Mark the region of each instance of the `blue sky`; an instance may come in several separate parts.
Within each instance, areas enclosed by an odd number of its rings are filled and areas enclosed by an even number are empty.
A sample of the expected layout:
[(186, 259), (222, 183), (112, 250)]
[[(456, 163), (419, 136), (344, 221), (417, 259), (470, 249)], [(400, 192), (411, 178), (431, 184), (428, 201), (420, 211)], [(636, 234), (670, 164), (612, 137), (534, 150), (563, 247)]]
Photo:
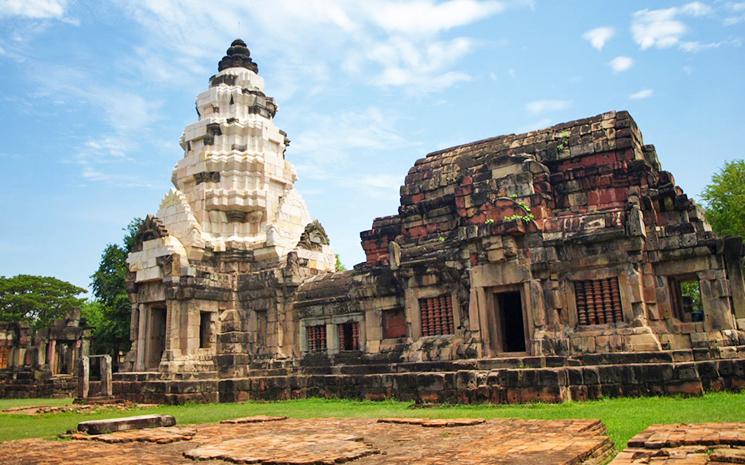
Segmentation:
[(649, 142), (655, 144), (664, 166), (690, 195), (697, 195), (724, 161), (745, 157), (745, 1), (608, 1), (584, 0), (488, 1), (296, 0), (126, 1), (0, 0), (0, 276), (21, 273), (52, 275), (86, 287), (105, 244), (121, 240), (123, 227), (134, 217), (154, 212), (170, 184), (171, 169), (183, 154), (177, 142), (184, 126), (195, 120), (194, 97), (203, 90), (230, 41), (239, 36), (246, 40), (266, 82), (266, 91), (280, 103), (276, 120), (293, 141), (286, 156), (298, 167), (300, 189), (313, 216), (320, 218), (347, 267), (364, 260), (358, 232), (369, 228), (374, 217), (397, 212), (398, 189), (413, 162), (430, 151), (486, 137), (534, 129), (611, 110), (629, 109)]

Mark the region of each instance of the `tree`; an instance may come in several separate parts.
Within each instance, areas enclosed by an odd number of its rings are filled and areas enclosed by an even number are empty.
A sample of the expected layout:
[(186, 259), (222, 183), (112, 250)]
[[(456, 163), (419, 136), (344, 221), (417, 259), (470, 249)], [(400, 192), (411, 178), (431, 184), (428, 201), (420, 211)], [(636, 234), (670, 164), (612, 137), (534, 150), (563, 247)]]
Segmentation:
[(143, 220), (139, 218), (134, 218), (125, 229), (125, 235), (121, 244), (109, 244), (104, 248), (98, 268), (91, 278), (91, 287), (96, 300), (86, 304), (83, 309), (83, 313), (88, 323), (93, 327), (92, 340), (92, 349), (94, 353), (111, 354), (116, 361), (119, 352), (129, 350), (130, 341), (129, 337), (131, 306), (126, 289), (125, 281), (128, 270), (126, 260), (135, 243), (137, 232)]
[(730, 162), (726, 162), (723, 168), (713, 176), (710, 184), (706, 186), (701, 198), (706, 202), (706, 216), (714, 231), (721, 236), (729, 236), (734, 235), (745, 237), (745, 160), (737, 160)]
[(64, 318), (71, 311), (81, 307), (85, 301), (79, 295), (86, 292), (86, 290), (64, 281), (51, 277), (27, 275), (19, 275), (12, 277), (0, 276), (0, 321), (28, 322), (34, 329), (38, 329), (50, 326), (54, 320)]
[(335, 267), (335, 271), (340, 272), (346, 271), (346, 268), (342, 262), (339, 254), (336, 254), (336, 260)]

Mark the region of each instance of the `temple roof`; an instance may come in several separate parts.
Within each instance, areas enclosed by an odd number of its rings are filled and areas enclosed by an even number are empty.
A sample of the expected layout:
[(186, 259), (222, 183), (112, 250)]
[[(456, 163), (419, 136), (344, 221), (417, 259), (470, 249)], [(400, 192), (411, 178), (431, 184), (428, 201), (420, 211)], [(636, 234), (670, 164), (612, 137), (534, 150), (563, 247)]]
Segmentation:
[(248, 69), (258, 74), (258, 65), (250, 58), (250, 51), (247, 47), (246, 43), (241, 39), (235, 39), (227, 50), (225, 56), (218, 62), (218, 71), (234, 67), (240, 67)]

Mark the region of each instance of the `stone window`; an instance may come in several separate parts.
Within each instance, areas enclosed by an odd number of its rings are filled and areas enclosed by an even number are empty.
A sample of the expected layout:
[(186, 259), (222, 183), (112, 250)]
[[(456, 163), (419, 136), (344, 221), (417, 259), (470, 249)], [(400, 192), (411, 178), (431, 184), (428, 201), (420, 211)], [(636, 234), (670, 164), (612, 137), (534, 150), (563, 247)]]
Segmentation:
[(327, 350), (326, 331), (326, 326), (322, 324), (320, 325), (306, 326), (307, 352), (323, 352)]
[(618, 280), (615, 276), (607, 279), (576, 281), (574, 282), (578, 320), (578, 325), (590, 325), (614, 323), (623, 321), (623, 315)]
[(386, 310), (382, 312), (382, 318), (383, 338), (388, 339), (406, 337), (407, 331), (406, 317), (403, 309), (395, 309), (391, 310)]
[(669, 282), (672, 308), (675, 318), (683, 322), (687, 322), (704, 321), (704, 316), (700, 288), (700, 282), (695, 274), (688, 275), (674, 276), (669, 278)]
[(194, 180), (197, 185), (203, 183), (207, 182), (214, 183), (220, 181), (220, 171), (204, 171), (206, 172), (201, 172), (194, 174)]
[(454, 328), (452, 304), (452, 298), (450, 294), (445, 294), (438, 297), (419, 299), (419, 303), (421, 327), (421, 332), (422, 336), (446, 335), (454, 333)]
[(243, 223), (247, 222), (247, 218), (248, 216), (247, 212), (241, 211), (226, 211), (226, 217), (227, 221), (231, 223)]
[(355, 321), (356, 322), (350, 322), (339, 324), (337, 325), (339, 345), (339, 349), (342, 351), (356, 351), (360, 349), (359, 336), (359, 323)]
[(199, 347), (203, 349), (210, 347), (211, 329), (211, 318), (210, 312), (205, 312), (201, 311), (200, 314), (199, 339)]

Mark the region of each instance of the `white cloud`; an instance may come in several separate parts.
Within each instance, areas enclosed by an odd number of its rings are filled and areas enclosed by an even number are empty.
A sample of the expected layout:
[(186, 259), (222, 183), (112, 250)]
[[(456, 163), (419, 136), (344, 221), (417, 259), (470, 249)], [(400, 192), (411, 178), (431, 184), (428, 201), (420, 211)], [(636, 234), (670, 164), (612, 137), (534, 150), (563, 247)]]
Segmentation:
[(99, 84), (87, 73), (67, 67), (46, 65), (42, 68), (37, 65), (32, 65), (29, 72), (37, 82), (39, 90), (36, 96), (47, 101), (50, 97), (89, 105), (100, 115), (106, 126), (99, 134), (88, 138), (81, 143), (74, 153), (69, 155), (65, 161), (80, 166), (81, 176), (88, 181), (104, 182), (120, 186), (131, 186), (145, 187), (151, 185), (139, 176), (132, 176), (120, 172), (123, 163), (131, 164), (134, 160), (128, 155), (140, 147), (140, 142), (148, 132), (148, 128), (160, 118), (159, 110), (162, 102), (149, 100), (135, 92), (110, 85)]
[(615, 35), (615, 29), (611, 27), (599, 27), (590, 30), (584, 33), (582, 37), (586, 40), (589, 41), (592, 46), (593, 47), (598, 50), (602, 50), (607, 42)]
[(715, 48), (719, 48), (722, 44), (721, 42), (703, 43), (692, 41), (690, 42), (681, 42), (680, 49), (688, 53), (697, 53), (709, 49)]
[(33, 19), (45, 19), (62, 18), (64, 14), (67, 2), (63, 0), (0, 0), (0, 17), (18, 16)]
[(379, 64), (382, 68), (381, 72), (372, 77), (371, 83), (381, 86), (405, 86), (416, 92), (424, 92), (443, 89), (458, 82), (470, 80), (470, 76), (466, 73), (454, 71), (447, 71), (448, 67), (465, 55), (472, 49), (472, 42), (465, 38), (458, 38), (448, 41), (432, 41), (424, 48), (404, 37), (394, 37), (389, 42), (377, 44), (368, 52), (367, 57), (370, 61)]
[(724, 26), (732, 26), (740, 23), (745, 21), (745, 2), (728, 2), (725, 6), (728, 11), (730, 12), (731, 16), (727, 16), (723, 21)]
[(654, 47), (662, 49), (680, 45), (681, 39), (688, 31), (687, 25), (681, 20), (681, 16), (698, 17), (710, 15), (713, 11), (712, 7), (702, 2), (694, 1), (685, 4), (679, 7), (652, 10), (646, 9), (635, 12), (632, 16), (631, 32), (635, 42), (644, 50)]
[(679, 10), (675, 8), (667, 8), (669, 9), (651, 10), (644, 10), (638, 11), (633, 14), (632, 24), (631, 28), (633, 37), (636, 43), (644, 50), (654, 47), (661, 48), (668, 48), (676, 45), (687, 30), (686, 25), (676, 19)]
[(398, 132), (395, 127), (396, 117), (383, 111), (376, 107), (370, 107), (361, 112), (346, 112), (339, 115), (330, 115), (312, 114), (306, 115), (307, 120), (306, 129), (295, 136), (287, 154), (294, 159), (302, 176), (314, 179), (328, 179), (334, 177), (335, 172), (344, 170), (344, 164), (351, 160), (354, 154), (360, 151), (371, 150), (376, 152), (395, 150), (416, 145), (411, 140)]
[[(321, 91), (338, 67), (352, 76), (377, 85), (402, 88), (408, 92), (427, 92), (442, 89), (471, 78), (468, 72), (455, 69), (455, 64), (475, 48), (474, 40), (452, 34), (455, 29), (502, 12), (512, 5), (531, 6), (528, 1), (424, 0), (401, 2), (390, 0), (305, 0), (300, 8), (296, 0), (276, 0), (265, 2), (258, 9), (253, 3), (231, 0), (215, 0), (211, 2), (166, 0), (136, 0), (123, 3), (126, 13), (143, 26), (145, 43), (140, 45), (141, 56), (132, 62), (143, 73), (165, 81), (178, 73), (188, 72), (201, 81), (205, 73), (199, 69), (200, 65), (222, 54), (228, 42), (239, 35), (238, 18), (245, 30), (250, 30), (249, 47), (259, 54), (256, 60), (262, 68), (262, 56), (273, 55), (273, 61), (289, 68), (276, 75), (285, 77), (280, 89), (286, 94), (272, 92), (275, 96), (285, 100), (310, 87)], [(323, 71), (316, 74), (309, 66)], [(390, 62), (384, 61), (381, 56), (392, 58)]]
[(502, 3), (497, 1), (451, 0), (439, 3), (429, 0), (416, 0), (408, 2), (395, 2), (391, 1), (379, 2), (371, 2), (371, 12), (373, 21), (380, 27), (390, 32), (401, 34), (412, 34), (416, 35), (433, 34), (472, 23), (503, 11), (506, 7)]
[(653, 96), (653, 92), (654, 93), (652, 89), (644, 89), (629, 95), (628, 99), (633, 100), (640, 100), (647, 99)]
[(626, 71), (630, 69), (633, 65), (633, 59), (629, 57), (625, 56), (618, 56), (613, 59), (609, 62), (609, 66), (613, 69), (614, 72), (618, 73)]
[(571, 105), (571, 101), (567, 100), (550, 99), (546, 100), (540, 100), (532, 101), (526, 104), (526, 109), (529, 113), (534, 114), (540, 114), (557, 111), (563, 110), (567, 108)]
[(683, 5), (680, 9), (682, 13), (687, 14), (693, 16), (705, 16), (710, 14), (714, 11), (710, 6), (704, 3), (698, 1), (694, 1)]

